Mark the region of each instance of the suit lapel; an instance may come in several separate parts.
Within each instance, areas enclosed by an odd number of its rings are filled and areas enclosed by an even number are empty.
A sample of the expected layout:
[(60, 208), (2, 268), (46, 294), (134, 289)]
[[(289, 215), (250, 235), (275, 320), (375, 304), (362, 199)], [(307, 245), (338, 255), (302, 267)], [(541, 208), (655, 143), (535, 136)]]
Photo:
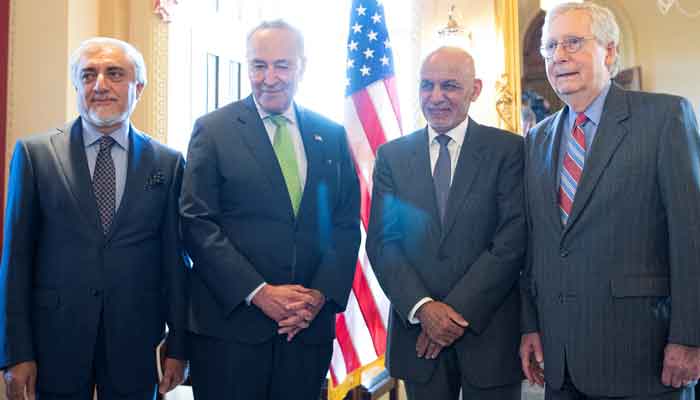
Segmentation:
[(106, 239), (109, 240), (124, 222), (127, 218), (130, 210), (133, 209), (133, 205), (140, 195), (144, 193), (147, 180), (149, 175), (152, 171), (154, 155), (152, 146), (149, 139), (148, 139), (131, 125), (129, 135), (129, 143), (127, 172), (125, 186), (120, 205), (115, 214), (114, 220)]
[(73, 123), (65, 127), (59, 135), (54, 135), (51, 139), (53, 147), (69, 189), (81, 214), (85, 217), (86, 221), (102, 236), (102, 227), (98, 215), (94, 193), (83, 140), (81, 119), (77, 118)]
[(294, 218), (291, 203), (282, 172), (263, 123), (258, 113), (252, 95), (243, 100), (245, 106), (242, 110), (236, 117), (236, 122), (242, 125), (241, 129), (236, 129), (236, 133), (240, 133), (244, 142), (258, 163), (259, 167), (256, 173), (266, 176), (271, 185), (273, 193), (281, 199), (286, 199), (285, 204), (287, 205), (290, 218)]
[(459, 211), (470, 190), (481, 164), (480, 160), (482, 151), (481, 129), (480, 125), (470, 118), (464, 141), (460, 151), (457, 164), (451, 186), (445, 213), (445, 219), (442, 234), (442, 240), (447, 237), (455, 222)]
[(319, 183), (319, 179), (321, 175), (321, 171), (324, 167), (324, 162), (331, 164), (333, 160), (327, 159), (324, 144), (325, 141), (320, 129), (316, 125), (313, 119), (308, 117), (308, 114), (303, 107), (296, 106), (296, 115), (303, 144), (307, 163), (307, 169), (306, 178), (301, 201), (299, 208), (297, 221), (310, 212), (315, 214), (317, 203), (315, 193)]
[(628, 119), (629, 113), (629, 105), (624, 91), (613, 84), (605, 102), (599, 126), (588, 157), (585, 164), (583, 174), (576, 193), (570, 217), (563, 233), (564, 235), (576, 221), (589, 201), (591, 196), (610, 160), (624, 138), (630, 130)]
[(426, 210), (432, 220), (439, 231), (441, 223), (433, 181), (429, 151), (429, 144), (427, 127), (411, 137), (412, 156), (409, 161), (410, 175), (415, 181), (415, 189), (420, 192), (415, 196), (419, 203), (415, 206), (420, 210)]

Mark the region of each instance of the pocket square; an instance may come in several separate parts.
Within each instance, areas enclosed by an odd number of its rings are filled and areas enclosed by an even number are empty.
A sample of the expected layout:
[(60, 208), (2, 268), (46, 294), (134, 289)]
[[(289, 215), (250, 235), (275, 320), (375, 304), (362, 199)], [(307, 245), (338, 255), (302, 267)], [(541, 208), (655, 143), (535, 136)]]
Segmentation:
[(150, 190), (154, 188), (159, 185), (163, 184), (165, 180), (165, 176), (161, 170), (156, 170), (148, 177), (146, 181), (145, 190)]

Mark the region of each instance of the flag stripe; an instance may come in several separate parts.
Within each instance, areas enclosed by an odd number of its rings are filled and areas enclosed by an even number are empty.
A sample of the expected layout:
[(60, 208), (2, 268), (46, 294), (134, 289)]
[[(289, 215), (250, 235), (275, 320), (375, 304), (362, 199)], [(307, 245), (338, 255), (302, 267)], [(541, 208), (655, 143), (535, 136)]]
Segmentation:
[(358, 299), (358, 303), (361, 310), (372, 340), (376, 354), (380, 355), (385, 353), (386, 346), (386, 329), (383, 323), (372, 293), (365, 276), (361, 265), (358, 259), (358, 263), (353, 284), (353, 291)]
[[(359, 259), (363, 274), (373, 296), (376, 305), (380, 313), (382, 322), (385, 328), (388, 328), (388, 318), (390, 310), (390, 302), (381, 288), (368, 259), (364, 246), (362, 246), (360, 250)], [(365, 231), (362, 229), (363, 243), (365, 239)]]
[(367, 364), (375, 360), (378, 356), (374, 349), (372, 339), (367, 325), (361, 311), (358, 301), (353, 290), (348, 299), (348, 306), (344, 312), (346, 325), (354, 348), (361, 365)]
[(336, 314), (336, 337), (343, 357), (346, 373), (354, 370), (360, 367), (359, 359), (349, 334), (344, 314)]
[[(362, 224), (365, 230), (368, 226), (371, 206), (371, 193), (368, 187), (368, 184), (365, 180), (363, 175), (358, 172), (358, 178), (360, 189), (360, 215)], [(356, 168), (359, 172), (359, 168), (355, 162)]]
[(352, 99), (356, 108), (358, 117), (374, 154), (376, 154), (378, 147), (386, 141), (379, 117), (370, 97), (366, 90), (360, 90), (352, 94)]
[[(381, 134), (380, 139), (384, 141), (390, 138), (396, 138), (401, 136), (401, 131), (397, 117), (393, 112), (393, 104), (386, 86), (383, 81), (376, 82), (369, 86), (367, 88), (368, 95), (374, 106), (375, 110), (378, 110), (377, 114), (381, 124), (382, 129), (376, 132), (372, 131), (366, 132), (371, 135), (374, 134)], [(392, 111), (390, 112), (381, 112), (385, 110)]]
[[(399, 127), (400, 135), (403, 131), (401, 124), (401, 116), (399, 104), (398, 94), (396, 86), (395, 77), (392, 76), (384, 80), (384, 83), (390, 99), (392, 106), (393, 111), (396, 117)], [(391, 140), (395, 138), (390, 136), (387, 138)]]
[(344, 113), (345, 122), (344, 126), (347, 133), (350, 148), (362, 177), (364, 177), (366, 182), (371, 182), (375, 153), (371, 147), (367, 137), (358, 116), (354, 103), (351, 98), (346, 98), (345, 102)]

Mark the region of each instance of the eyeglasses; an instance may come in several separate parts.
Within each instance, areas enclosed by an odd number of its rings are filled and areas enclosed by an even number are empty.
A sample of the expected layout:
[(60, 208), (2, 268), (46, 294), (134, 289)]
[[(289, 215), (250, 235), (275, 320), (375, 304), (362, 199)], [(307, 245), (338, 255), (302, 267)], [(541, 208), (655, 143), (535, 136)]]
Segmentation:
[(578, 52), (582, 47), (585, 41), (588, 40), (595, 39), (595, 36), (590, 36), (586, 37), (571, 37), (564, 39), (560, 41), (554, 41), (554, 40), (547, 42), (544, 46), (540, 47), (540, 53), (542, 57), (548, 60), (553, 58), (554, 55), (558, 46), (561, 46), (566, 52), (570, 54)]

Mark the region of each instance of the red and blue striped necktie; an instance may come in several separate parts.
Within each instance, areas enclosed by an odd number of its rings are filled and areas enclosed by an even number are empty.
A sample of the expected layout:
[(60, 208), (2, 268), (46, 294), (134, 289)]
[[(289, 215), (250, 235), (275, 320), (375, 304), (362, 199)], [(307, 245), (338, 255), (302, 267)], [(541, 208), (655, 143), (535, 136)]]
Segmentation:
[(559, 198), (559, 204), (561, 215), (562, 224), (566, 224), (571, 212), (578, 184), (581, 178), (584, 166), (586, 154), (586, 145), (584, 132), (582, 127), (588, 120), (584, 113), (578, 113), (571, 134), (567, 142), (567, 148), (560, 173)]

